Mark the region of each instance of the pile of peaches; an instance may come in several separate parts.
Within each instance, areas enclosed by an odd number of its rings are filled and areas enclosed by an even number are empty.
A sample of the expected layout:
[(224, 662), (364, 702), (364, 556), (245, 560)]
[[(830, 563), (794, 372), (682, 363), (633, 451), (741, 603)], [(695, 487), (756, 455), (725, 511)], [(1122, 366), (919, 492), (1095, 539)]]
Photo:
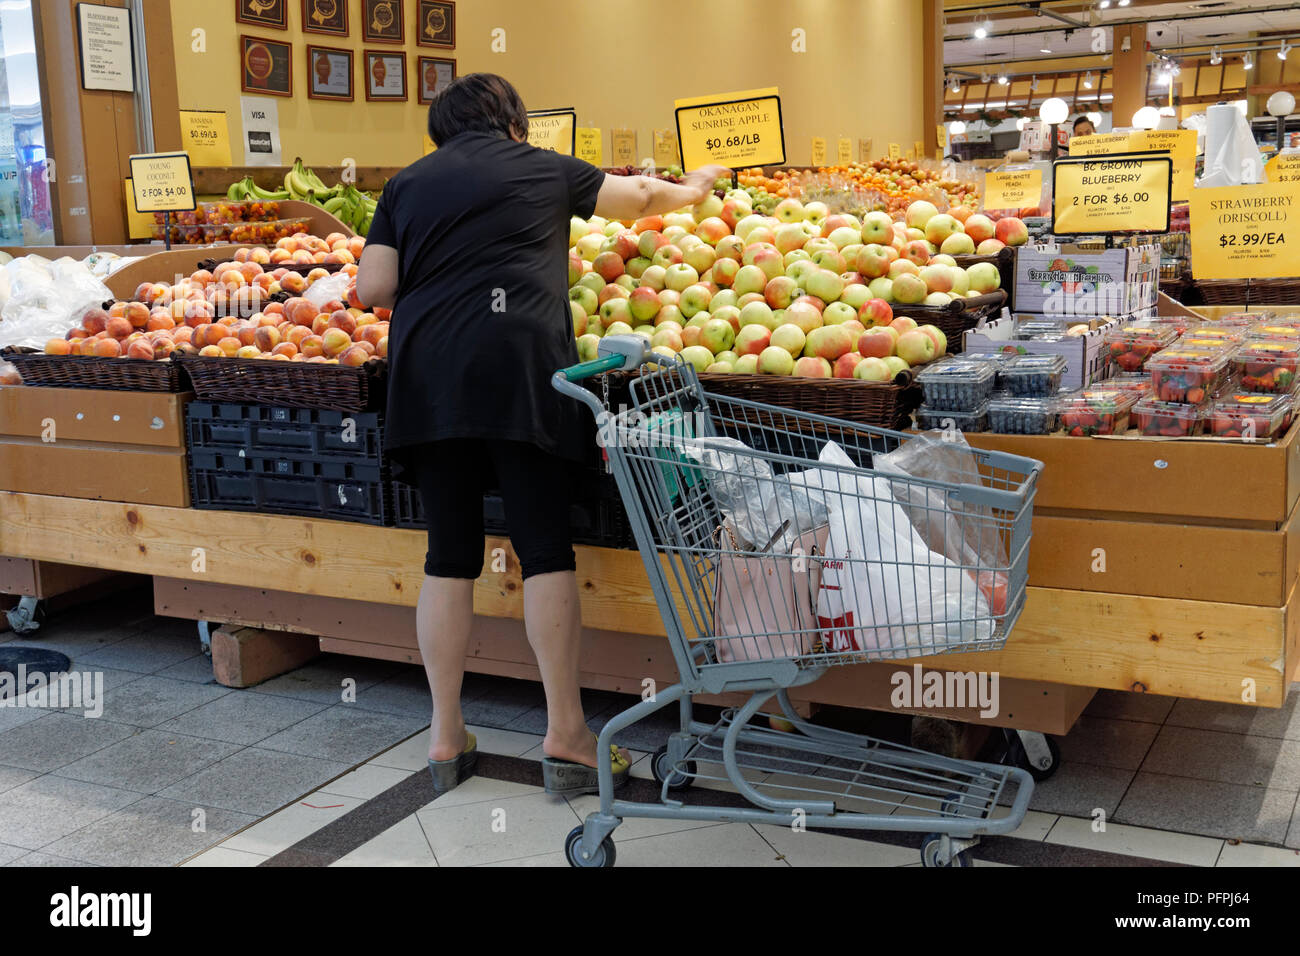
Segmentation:
[[(348, 283), (344, 301), (331, 300), (319, 308), (301, 295), (313, 282), (330, 274), (322, 268), (303, 275), (281, 266), (268, 271), (255, 257), (258, 248), (210, 270), (201, 269), (172, 283), (141, 283), (129, 301), (116, 301), (107, 309), (91, 309), (83, 316), (80, 326), (45, 344), (45, 354), (162, 360), (174, 354), (339, 364), (359, 367), (372, 357), (387, 357), (388, 309), (367, 310), (356, 295), (355, 281)], [(352, 255), (348, 245), (365, 241), (336, 235), (323, 240), (308, 236), (294, 236), (308, 248), (283, 251), (292, 256), (323, 243), (332, 255)], [(356, 264), (345, 261), (342, 269), (355, 280)], [(285, 301), (272, 301), (272, 294), (283, 291), (293, 295)]]
[(339, 233), (332, 233), (324, 239), (303, 233), (278, 239), (273, 247), (260, 245), (240, 248), (233, 254), (236, 262), (251, 262), (266, 266), (355, 265), (361, 257), (366, 239), (360, 236), (346, 237)]

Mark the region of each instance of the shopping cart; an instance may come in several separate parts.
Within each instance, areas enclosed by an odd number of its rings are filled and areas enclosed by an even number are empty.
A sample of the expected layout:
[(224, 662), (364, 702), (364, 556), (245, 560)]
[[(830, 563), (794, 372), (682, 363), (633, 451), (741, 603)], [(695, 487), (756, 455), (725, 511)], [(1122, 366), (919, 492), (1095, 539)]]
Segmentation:
[[(659, 803), (615, 799), (610, 761), (601, 761), (598, 774), (600, 806), (565, 841), (566, 856), (573, 867), (613, 866), (616, 852), (610, 835), (624, 817), (669, 818), (922, 833), (921, 860), (928, 866), (965, 866), (980, 835), (1013, 832), (1023, 820), (1034, 784), (1023, 769), (956, 759), (810, 723), (796, 714), (787, 690), (816, 681), (830, 666), (944, 653), (1001, 649), (1024, 605), (1033, 496), (1041, 462), (1002, 453), (972, 450), (979, 469), (973, 481), (957, 484), (870, 471), (874, 457), (913, 439), (906, 434), (704, 392), (692, 366), (648, 351), (639, 335), (602, 339), (598, 358), (555, 373), (553, 386), (591, 407), (665, 626), (681, 681), (609, 719), (599, 735), (598, 753), (607, 753), (619, 731), (672, 704), (680, 705), (680, 727), (652, 757), (652, 775), (660, 787)], [(935, 552), (898, 528), (881, 530), (881, 516), (896, 516), (900, 491), (907, 491), (912, 522), (950, 528), (955, 517), (971, 552), (1005, 554), (1003, 561), (937, 565)], [(612, 413), (580, 380), (615, 370), (640, 371), (630, 384), (631, 405)], [(850, 590), (868, 574), (870, 591), (840, 598), (859, 613), (807, 619), (824, 611), (807, 585), (809, 567), (820, 569), (821, 586)], [(749, 693), (750, 697), (712, 723), (693, 719), (693, 695)], [(719, 602), (738, 593), (728, 576), (776, 577), (780, 586), (748, 591), (748, 605), (720, 611)], [(709, 781), (733, 791), (753, 806), (738, 806), (734, 795), (712, 792), (714, 805), (677, 799), (692, 784)], [(750, 724), (773, 697), (793, 733)], [(875, 557), (834, 552), (835, 537), (858, 533), (858, 547)], [(829, 528), (831, 551), (804, 548), (821, 521)], [(830, 441), (849, 457), (839, 465), (822, 453)], [(832, 566), (838, 585), (826, 585)]]

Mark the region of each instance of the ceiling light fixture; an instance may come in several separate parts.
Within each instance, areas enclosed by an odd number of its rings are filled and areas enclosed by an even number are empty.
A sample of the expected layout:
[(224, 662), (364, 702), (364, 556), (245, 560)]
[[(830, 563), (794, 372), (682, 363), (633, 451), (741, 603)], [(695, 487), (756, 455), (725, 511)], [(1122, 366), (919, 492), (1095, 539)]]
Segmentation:
[(1086, 89), (1093, 89), (1093, 81), (1091, 72), (1088, 72), (1085, 76), (1083, 80), (1083, 87)]
[(1212, 47), (1209, 61), (1211, 65), (1219, 65), (1222, 61), (1222, 57), (1220, 49), (1217, 45)]
[(1243, 55), (1243, 69), (1250, 70), (1253, 68), (1254, 64), (1253, 58), (1249, 52)]
[(960, 120), (956, 120), (949, 124), (949, 132), (953, 135), (960, 135), (965, 133), (967, 128), (966, 123)]
[(1099, 6), (1102, 10), (1109, 8), (1110, 4), (1110, 0), (1100, 0)]
[(1006, 74), (1000, 74), (997, 81), (999, 85), (1005, 86), (1008, 85), (1009, 80)]
[(1282, 40), (1280, 43), (1279, 49), (1276, 56), (1281, 60), (1286, 61), (1290, 51), (1291, 47), (1287, 45), (1286, 41)]
[(1039, 82), (1037, 76), (1033, 75), (1031, 78), (1030, 88), (1031, 92), (1036, 92), (1039, 87)]
[(1123, 7), (1128, 7), (1130, 0), (1118, 0), (1118, 6), (1122, 8)]
[(1096, 127), (1100, 125), (1102, 120), (1102, 114), (1099, 112), (1090, 112), (1086, 114), (1089, 121)]
[(983, 40), (989, 37), (993, 30), (993, 22), (987, 17), (981, 22), (977, 22), (974, 31), (974, 38)]
[(950, 88), (951, 92), (958, 93), (961, 91), (961, 84), (959, 79), (954, 75), (951, 79)]
[(991, 80), (990, 74), (986, 72), (981, 73), (981, 83), (988, 84)]

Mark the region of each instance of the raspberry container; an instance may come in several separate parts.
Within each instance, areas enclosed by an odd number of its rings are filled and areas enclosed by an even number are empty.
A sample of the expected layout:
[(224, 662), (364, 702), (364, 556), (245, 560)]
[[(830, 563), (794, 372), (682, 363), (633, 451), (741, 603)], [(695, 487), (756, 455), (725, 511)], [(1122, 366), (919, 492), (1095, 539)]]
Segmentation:
[(1116, 368), (1125, 372), (1141, 371), (1150, 357), (1173, 343), (1179, 335), (1171, 325), (1163, 324), (1133, 325), (1109, 331), (1103, 339), (1108, 361)]
[(1248, 330), (1245, 337), (1247, 341), (1254, 340), (1271, 339), (1300, 342), (1300, 327), (1272, 323), (1274, 324), (1264, 324), (1253, 327)]
[(924, 430), (947, 430), (952, 427), (963, 432), (980, 432), (988, 430), (988, 401), (981, 401), (975, 409), (968, 411), (961, 411), (930, 408), (923, 405), (916, 410), (917, 428)]
[(1134, 391), (1107, 387), (1103, 385), (1079, 390), (1060, 400), (1059, 411), (1062, 427), (1070, 436), (1109, 435), (1128, 430), (1131, 410), (1141, 397), (1140, 393)]
[(1229, 360), (1228, 353), (1220, 349), (1196, 349), (1179, 347), (1166, 349), (1147, 361), (1146, 370), (1150, 375), (1155, 399), (1159, 401), (1184, 403), (1194, 405), (1201, 404), (1214, 395), (1227, 379)]
[(1285, 431), (1292, 418), (1293, 398), (1289, 395), (1236, 394), (1214, 403), (1208, 414), (1210, 433), (1215, 436), (1262, 441), (1270, 441)]
[(1015, 334), (1017, 339), (1030, 339), (1045, 335), (1063, 335), (1069, 328), (1069, 322), (1047, 319), (1036, 319), (1017, 323)]
[(1054, 398), (1001, 397), (988, 401), (989, 430), (996, 433), (1009, 434), (1048, 434), (1056, 429), (1058, 400)]
[(1231, 355), (1231, 362), (1235, 372), (1240, 376), (1241, 388), (1247, 392), (1260, 393), (1289, 393), (1295, 385), (1297, 368), (1300, 364), (1300, 343), (1278, 340), (1252, 340), (1242, 345)]
[(934, 411), (974, 411), (992, 394), (996, 372), (995, 363), (955, 359), (929, 366), (918, 375), (916, 380), (922, 387), (925, 406)]
[(1130, 412), (1133, 424), (1143, 436), (1189, 437), (1201, 434), (1205, 410), (1204, 406), (1157, 400), (1151, 396), (1137, 403)]
[(1067, 361), (1062, 355), (1029, 355), (1017, 356), (1001, 370), (1001, 380), (1010, 394), (1019, 397), (1047, 397), (1055, 395), (1060, 387), (1061, 379), (1068, 365)]

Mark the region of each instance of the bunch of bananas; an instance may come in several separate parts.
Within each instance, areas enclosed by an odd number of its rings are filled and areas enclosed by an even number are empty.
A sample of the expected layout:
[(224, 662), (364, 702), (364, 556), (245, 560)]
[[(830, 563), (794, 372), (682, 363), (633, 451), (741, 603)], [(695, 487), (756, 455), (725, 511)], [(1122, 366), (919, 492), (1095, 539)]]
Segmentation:
[(341, 189), (340, 193), (324, 201), (323, 206), (325, 210), (345, 223), (359, 235), (366, 237), (377, 205), (377, 200), (352, 185), (348, 185), (334, 188)]
[(231, 184), (227, 191), (227, 198), (232, 201), (242, 202), (247, 201), (280, 201), (292, 198), (287, 190), (267, 190), (257, 185), (251, 176)]
[(307, 201), (321, 207), (346, 224), (359, 235), (366, 236), (378, 201), (374, 198), (350, 184), (341, 183), (327, 187), (312, 169), (305, 167), (301, 158), (296, 158), (293, 165), (284, 176), (284, 189), (273, 191), (259, 187), (251, 176), (231, 184), (227, 191), (227, 198), (232, 201), (289, 200)]

